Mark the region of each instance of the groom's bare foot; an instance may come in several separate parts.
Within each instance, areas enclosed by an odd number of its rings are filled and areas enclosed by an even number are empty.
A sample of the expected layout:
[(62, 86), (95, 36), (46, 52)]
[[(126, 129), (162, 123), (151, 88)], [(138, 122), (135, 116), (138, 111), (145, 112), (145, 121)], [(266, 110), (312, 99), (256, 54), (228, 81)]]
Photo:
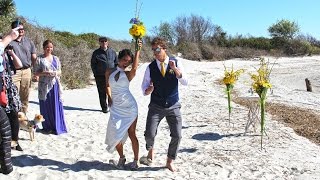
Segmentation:
[(140, 159), (140, 164), (143, 164), (149, 166), (151, 165), (154, 157), (154, 151), (155, 150), (151, 149), (148, 151), (148, 155), (146, 156), (142, 156)]
[(173, 160), (169, 158), (167, 160), (166, 166), (170, 171), (175, 172), (177, 170), (173, 164)]
[(153, 148), (149, 150), (148, 153), (147, 157), (152, 160), (154, 159), (154, 149)]

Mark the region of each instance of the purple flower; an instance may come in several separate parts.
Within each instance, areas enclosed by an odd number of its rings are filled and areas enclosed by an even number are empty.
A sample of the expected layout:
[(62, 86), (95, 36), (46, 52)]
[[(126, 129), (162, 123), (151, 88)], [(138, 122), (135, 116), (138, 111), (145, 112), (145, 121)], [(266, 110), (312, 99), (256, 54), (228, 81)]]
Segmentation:
[(136, 18), (132, 18), (129, 23), (132, 24), (140, 24), (140, 21)]

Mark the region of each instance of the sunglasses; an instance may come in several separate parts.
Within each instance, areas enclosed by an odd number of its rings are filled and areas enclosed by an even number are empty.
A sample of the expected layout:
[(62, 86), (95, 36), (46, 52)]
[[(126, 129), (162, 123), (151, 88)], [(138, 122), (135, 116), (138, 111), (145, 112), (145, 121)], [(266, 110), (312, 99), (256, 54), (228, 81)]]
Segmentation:
[(99, 42), (109, 42), (106, 40), (102, 40)]
[(25, 29), (23, 28), (19, 28), (18, 31), (23, 31)]
[(152, 48), (152, 51), (155, 52), (159, 53), (160, 52), (162, 48), (158, 47), (156, 48)]

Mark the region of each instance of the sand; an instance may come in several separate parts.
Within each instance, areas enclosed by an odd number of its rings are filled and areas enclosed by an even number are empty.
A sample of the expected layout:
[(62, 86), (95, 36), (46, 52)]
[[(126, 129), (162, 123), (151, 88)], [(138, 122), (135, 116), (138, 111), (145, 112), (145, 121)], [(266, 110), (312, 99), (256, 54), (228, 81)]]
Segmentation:
[[(189, 79), (189, 83), (187, 87), (180, 86), (180, 101), (182, 105), (183, 124), (182, 139), (178, 156), (175, 163), (179, 170), (173, 173), (164, 167), (166, 159), (167, 150), (170, 139), (168, 127), (164, 119), (160, 124), (155, 144), (156, 153), (154, 162), (151, 167), (140, 165), (139, 171), (117, 170), (107, 162), (111, 159), (118, 159), (117, 153), (110, 154), (105, 150), (106, 146), (104, 142), (109, 114), (100, 113), (98, 95), (95, 84), (84, 89), (68, 90), (64, 91), (64, 100), (65, 118), (69, 132), (60, 136), (37, 133), (34, 142), (29, 141), (28, 132), (20, 131), (20, 143), (24, 152), (12, 151), (14, 170), (11, 174), (7, 175), (0, 174), (0, 179), (42, 180), (75, 179), (79, 180), (98, 179), (257, 179), (320, 179), (320, 147), (308, 139), (298, 135), (285, 124), (275, 120), (270, 114), (266, 114), (266, 130), (267, 136), (264, 136), (262, 150), (260, 146), (260, 139), (259, 124), (256, 133), (252, 127), (248, 133), (244, 135), (247, 119), (248, 108), (234, 103), (229, 124), (227, 102), (224, 86), (216, 82), (223, 77), (224, 68), (222, 62), (192, 61), (181, 59)], [(320, 56), (312, 57), (280, 58), (279, 59), (269, 58), (270, 62), (276, 62), (272, 74), (273, 93), (268, 94), (267, 102), (281, 102), (289, 106), (294, 106), (306, 108), (315, 113), (319, 113), (320, 101)], [(144, 133), (145, 123), (150, 96), (143, 96), (140, 88), (146, 64), (141, 64), (134, 79), (131, 83), (131, 90), (137, 101), (139, 109), (139, 117), (137, 127), (137, 134), (140, 145), (140, 156), (146, 155)], [(247, 70), (240, 78), (234, 89), (241, 98), (256, 96), (249, 92), (251, 80), (247, 73), (255, 70), (260, 62), (256, 59), (247, 60), (239, 59), (224, 61), (229, 68), (233, 64), (235, 69), (243, 68)], [(37, 91), (33, 89), (31, 93), (28, 117), (33, 117), (35, 113), (39, 113)], [(133, 160), (130, 139), (125, 145), (125, 152), (128, 162)], [(304, 81), (305, 77), (309, 79), (313, 86), (313, 92), (306, 92)]]

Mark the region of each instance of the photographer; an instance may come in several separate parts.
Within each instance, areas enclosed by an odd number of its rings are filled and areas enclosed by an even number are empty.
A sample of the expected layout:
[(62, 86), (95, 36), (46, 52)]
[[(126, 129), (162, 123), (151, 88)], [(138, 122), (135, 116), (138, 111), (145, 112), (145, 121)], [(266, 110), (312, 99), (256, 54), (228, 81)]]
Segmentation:
[[(5, 58), (9, 60), (8, 62), (10, 66), (12, 73), (14, 74), (16, 73), (16, 69), (19, 69), (23, 67), (22, 63), (18, 56), (15, 53), (13, 49), (13, 46), (9, 44), (5, 49)], [(2, 38), (1, 36), (0, 38)]]
[(13, 82), (12, 77), (16, 72), (16, 69), (18, 69), (22, 67), (22, 63), (18, 56), (17, 56), (13, 50), (13, 47), (9, 44), (5, 49), (3, 56), (4, 71), (2, 73), (2, 78), (4, 81), (4, 85), (6, 90), (6, 94), (8, 102), (6, 106), (3, 106), (4, 110), (5, 110), (10, 122), (11, 130), (12, 141), (11, 144), (11, 148), (20, 151), (22, 151), (22, 149), (18, 142), (19, 136), (19, 126), (18, 113), (21, 109), (22, 104), (21, 103), (17, 88)]
[[(12, 173), (13, 169), (11, 159), (11, 151), (10, 147), (11, 139), (11, 127), (10, 127), (8, 118), (5, 112), (3, 107), (0, 106), (0, 164), (1, 168), (0, 169), (1, 173), (6, 174)], [(12, 29), (10, 33), (0, 40), (0, 72), (2, 76), (5, 72), (5, 69), (3, 57), (5, 47), (13, 40), (17, 38), (18, 36), (18, 28), (21, 28), (19, 27)], [(3, 86), (2, 82), (1, 81), (0, 85), (2, 90)]]

